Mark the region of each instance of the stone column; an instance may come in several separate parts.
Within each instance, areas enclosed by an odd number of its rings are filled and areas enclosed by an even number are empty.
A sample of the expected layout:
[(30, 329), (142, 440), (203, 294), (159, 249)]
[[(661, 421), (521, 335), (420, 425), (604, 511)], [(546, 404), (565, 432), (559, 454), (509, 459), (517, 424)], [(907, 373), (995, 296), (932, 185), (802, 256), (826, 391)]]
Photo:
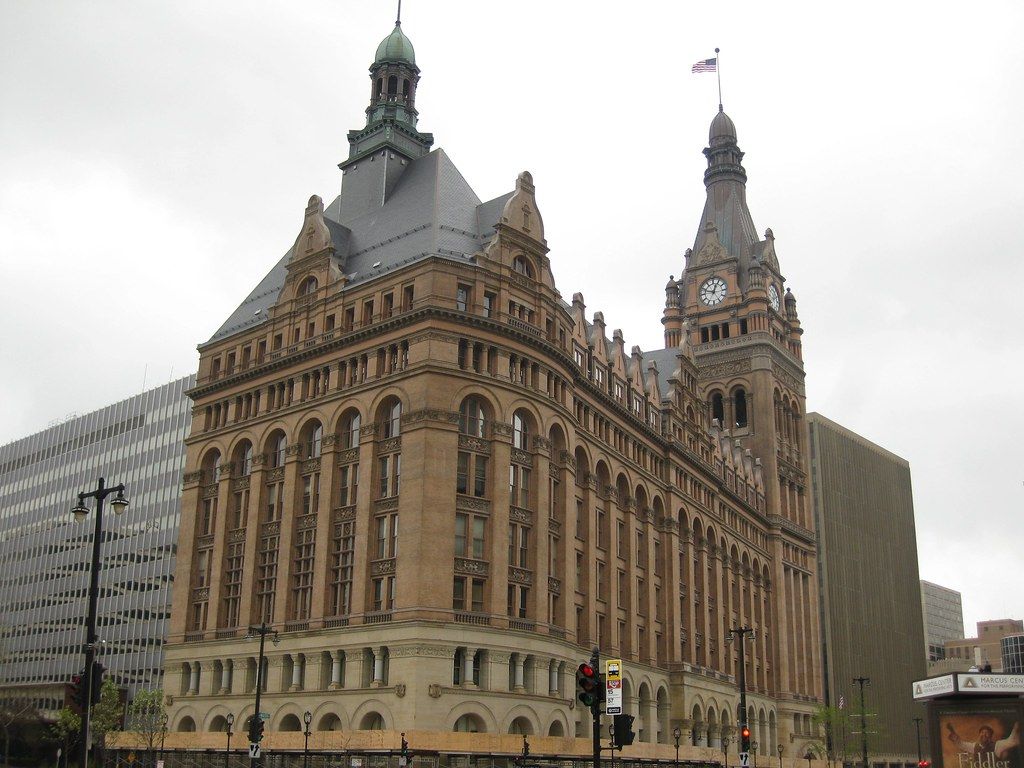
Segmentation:
[(292, 657), (292, 676), (290, 690), (298, 690), (302, 689), (303, 675), (304, 657), (300, 654), (299, 654)]
[(525, 691), (524, 675), (525, 656), (520, 653), (513, 654), (514, 662), (514, 691)]
[(371, 650), (373, 657), (373, 674), (372, 687), (380, 687), (385, 684), (384, 677), (384, 646), (379, 646)]
[(232, 661), (229, 659), (222, 662), (220, 687), (218, 693), (222, 694), (226, 694), (230, 693), (231, 685), (231, 667)]
[(462, 681), (463, 687), (476, 687), (473, 681), (473, 662), (475, 649), (467, 647), (464, 652), (463, 660)]
[(190, 668), (191, 676), (190, 674), (189, 694), (193, 695), (197, 695), (199, 691), (201, 668), (201, 663), (197, 661), (193, 661)]
[(552, 659), (549, 663), (548, 667), (549, 687), (549, 695), (554, 696), (559, 695), (558, 664), (557, 660)]
[(331, 678), (329, 688), (335, 690), (343, 687), (344, 683), (342, 679), (342, 661), (344, 652), (340, 651), (334, 651), (331, 655), (332, 660), (331, 671)]

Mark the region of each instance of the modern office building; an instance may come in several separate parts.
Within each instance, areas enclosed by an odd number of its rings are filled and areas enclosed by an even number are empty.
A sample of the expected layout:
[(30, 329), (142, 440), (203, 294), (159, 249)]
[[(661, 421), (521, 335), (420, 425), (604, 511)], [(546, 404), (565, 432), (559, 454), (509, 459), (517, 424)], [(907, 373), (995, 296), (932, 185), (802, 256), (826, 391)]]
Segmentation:
[[(574, 671), (595, 645), (624, 664), (624, 707), (636, 716), (637, 748), (670, 744), (676, 726), (697, 746), (736, 745), (738, 649), (730, 628), (754, 628), (745, 645), (748, 721), (762, 753), (801, 757), (814, 736), (812, 717), (822, 691), (814, 525), (810, 509), (800, 324), (793, 294), (785, 287), (771, 230), (758, 237), (746, 202), (745, 175), (734, 122), (720, 109), (711, 124), (704, 181), (708, 195), (684, 263), (665, 263), (676, 275), (664, 290), (665, 347), (644, 352), (586, 308), (582, 295), (556, 289), (557, 253), (549, 253), (533, 178), (523, 171), (511, 192), (484, 203), (417, 121), (418, 70), (412, 44), (397, 23), (372, 60), (366, 125), (350, 133), (340, 196), (328, 205), (310, 197), (293, 246), (201, 349), (193, 421), (188, 439), (177, 575), (165, 670), (172, 734), (191, 744), (253, 715), (253, 696), (261, 675), (269, 744), (298, 731), (308, 710), (317, 744), (334, 749), (354, 731), (416, 731), (434, 747), (486, 751), (495, 742), (461, 732), (559, 737), (565, 751), (590, 734), (589, 713), (574, 700)], [(263, 622), (280, 634), (263, 667), (246, 628)]]
[(164, 637), (169, 616), (184, 461), (183, 439), (191, 419), (191, 403), (185, 393), (196, 381), (192, 375), (0, 447), (0, 542), (5, 566), (0, 578), (0, 614), (3, 658), (0, 667), (0, 697), (32, 700), (40, 711), (50, 715), (64, 704), (64, 684), (84, 667), (82, 651), (95, 515), (77, 523), (71, 512), (79, 493), (94, 490), (101, 475), (109, 485), (124, 484), (130, 504), (125, 512), (115, 516), (109, 505), (105, 508), (98, 612), (99, 658), (118, 684), (129, 689), (160, 686)]
[(1002, 637), (1001, 644), (1002, 672), (1010, 674), (1024, 674), (1024, 634), (1015, 634)]
[(946, 661), (943, 665), (935, 667), (932, 671), (966, 671), (969, 667), (990, 668), (994, 672), (1003, 672), (1003, 639), (1024, 632), (1024, 621), (1015, 619), (1005, 618), (978, 622), (976, 626), (977, 633), (975, 637), (947, 641), (945, 648)]
[[(843, 701), (847, 712), (859, 712), (860, 687), (852, 682), (855, 677), (871, 679), (865, 690), (866, 710), (871, 713), (869, 732), (870, 762), (917, 764), (917, 746), (913, 717), (924, 716), (908, 695), (913, 681), (925, 677), (924, 638), (910, 467), (908, 462), (819, 414), (811, 412), (808, 416), (814, 512), (819, 538), (819, 569), (822, 599), (823, 654), (825, 661), (825, 700), (833, 708)], [(833, 751), (847, 762), (860, 762), (860, 737), (851, 732), (860, 726), (854, 725), (850, 733), (833, 733)]]
[(964, 630), (961, 594), (956, 591), (922, 579), (920, 583), (926, 647), (926, 658), (929, 663), (940, 661), (945, 658), (945, 646), (947, 642), (964, 638)]

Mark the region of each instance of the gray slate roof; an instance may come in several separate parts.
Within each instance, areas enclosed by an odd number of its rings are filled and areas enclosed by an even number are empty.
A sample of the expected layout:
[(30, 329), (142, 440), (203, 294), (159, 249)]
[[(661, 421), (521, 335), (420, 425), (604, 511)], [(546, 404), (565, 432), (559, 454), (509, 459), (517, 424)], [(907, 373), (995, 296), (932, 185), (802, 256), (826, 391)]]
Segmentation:
[[(490, 239), (511, 192), (483, 204), (443, 150), (436, 149), (427, 155), (411, 161), (383, 207), (348, 221), (339, 221), (341, 195), (325, 208), (325, 221), (351, 286), (433, 254), (468, 262)], [(286, 276), (286, 266), (291, 255), (290, 247), (267, 275), (212, 336), (208, 343), (222, 339), (264, 322), (268, 316), (267, 309), (275, 303)], [(296, 214), (297, 232), (301, 222)]]

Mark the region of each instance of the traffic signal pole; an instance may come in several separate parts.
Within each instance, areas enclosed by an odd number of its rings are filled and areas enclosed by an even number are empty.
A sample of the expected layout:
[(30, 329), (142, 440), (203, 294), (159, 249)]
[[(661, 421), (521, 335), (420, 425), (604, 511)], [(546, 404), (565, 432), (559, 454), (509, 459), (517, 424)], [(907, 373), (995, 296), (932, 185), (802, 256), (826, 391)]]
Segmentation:
[[(594, 768), (601, 768), (601, 729), (600, 725), (601, 703), (603, 696), (597, 695), (591, 706), (591, 711), (593, 722), (592, 728), (593, 750), (593, 764)], [(590, 663), (600, 681), (599, 665), (600, 661), (599, 647), (594, 647)]]

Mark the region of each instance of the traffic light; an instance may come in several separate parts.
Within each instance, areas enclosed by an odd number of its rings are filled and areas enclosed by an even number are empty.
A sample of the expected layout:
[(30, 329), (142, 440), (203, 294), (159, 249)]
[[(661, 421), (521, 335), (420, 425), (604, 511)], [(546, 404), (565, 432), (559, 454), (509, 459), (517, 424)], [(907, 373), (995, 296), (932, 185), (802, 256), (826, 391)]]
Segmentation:
[(406, 762), (408, 758), (408, 753), (409, 745), (405, 737), (404, 731), (401, 735), (401, 756)]
[(83, 689), (83, 676), (79, 674), (74, 674), (71, 678), (69, 686), (69, 692), (71, 701), (75, 708), (81, 709), (83, 704), (85, 695)]
[(264, 735), (264, 723), (257, 713), (250, 721), (249, 736), (249, 742), (256, 743), (261, 741)]
[(929, 760), (922, 760), (918, 762), (918, 764), (919, 768), (930, 768), (931, 764)]
[(632, 728), (634, 720), (634, 716), (627, 714), (619, 714), (614, 715), (613, 730), (613, 742), (616, 747), (622, 747), (630, 745), (634, 742), (636, 735)]
[(750, 737), (751, 733), (749, 728), (745, 724), (741, 729), (741, 752), (750, 752)]
[(93, 664), (92, 675), (91, 698), (91, 703), (95, 704), (99, 703), (101, 699), (102, 687), (106, 671), (104, 666), (96, 660)]
[(585, 661), (579, 665), (576, 675), (577, 685), (579, 689), (578, 699), (585, 705), (592, 708), (604, 700), (604, 693), (601, 678), (595, 667)]

